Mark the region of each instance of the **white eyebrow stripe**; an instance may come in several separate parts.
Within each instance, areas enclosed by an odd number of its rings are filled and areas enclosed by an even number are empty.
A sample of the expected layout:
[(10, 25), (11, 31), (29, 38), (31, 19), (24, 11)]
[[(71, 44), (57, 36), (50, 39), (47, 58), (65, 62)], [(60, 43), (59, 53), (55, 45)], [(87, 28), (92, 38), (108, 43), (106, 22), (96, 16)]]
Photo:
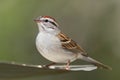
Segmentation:
[(44, 18), (47, 19), (50, 21), (54, 22), (54, 20), (49, 18)]

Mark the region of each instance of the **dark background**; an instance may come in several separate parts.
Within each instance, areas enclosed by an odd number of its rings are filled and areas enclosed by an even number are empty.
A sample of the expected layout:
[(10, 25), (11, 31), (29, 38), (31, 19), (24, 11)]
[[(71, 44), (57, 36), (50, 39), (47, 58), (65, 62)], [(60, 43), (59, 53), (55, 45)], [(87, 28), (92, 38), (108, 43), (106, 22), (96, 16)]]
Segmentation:
[[(38, 28), (36, 24), (33, 20), (35, 18), (41, 15), (47, 15), (51, 16), (55, 18), (59, 24), (62, 31), (68, 35), (78, 43), (86, 50), (89, 55), (98, 60), (112, 67), (113, 69), (112, 71), (102, 70), (97, 70), (89, 72), (72, 72), (53, 75), (46, 75), (42, 76), (42, 75), (22, 77), (20, 77), (14, 79), (17, 80), (35, 80), (39, 79), (44, 80), (55, 80), (53, 79), (60, 80), (112, 80), (119, 80), (120, 78), (119, 76), (120, 72), (119, 67), (120, 69), (120, 15), (120, 1), (118, 0), (38, 0), (0, 0), (0, 61), (10, 62), (13, 61), (18, 63), (33, 64), (46, 64), (50, 62), (48, 61), (42, 57), (36, 49), (35, 43), (35, 39), (37, 35), (38, 31)], [(76, 64), (81, 64), (78, 60)]]

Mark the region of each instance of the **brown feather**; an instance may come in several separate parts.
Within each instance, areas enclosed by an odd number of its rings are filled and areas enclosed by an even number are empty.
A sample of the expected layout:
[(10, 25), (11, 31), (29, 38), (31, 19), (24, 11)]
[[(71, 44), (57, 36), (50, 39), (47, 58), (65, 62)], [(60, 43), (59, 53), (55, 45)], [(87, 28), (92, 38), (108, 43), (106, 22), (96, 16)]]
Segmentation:
[(62, 47), (67, 49), (74, 50), (78, 50), (80, 53), (81, 51), (84, 56), (87, 56), (87, 53), (74, 41), (63, 33), (60, 33), (56, 36), (58, 36), (62, 44)]

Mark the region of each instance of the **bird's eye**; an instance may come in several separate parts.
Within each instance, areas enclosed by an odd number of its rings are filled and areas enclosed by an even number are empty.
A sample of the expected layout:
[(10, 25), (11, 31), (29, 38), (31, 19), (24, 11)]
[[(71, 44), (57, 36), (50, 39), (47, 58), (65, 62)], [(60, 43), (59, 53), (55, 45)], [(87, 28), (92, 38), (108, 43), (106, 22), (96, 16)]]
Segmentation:
[(48, 22), (47, 18), (46, 20), (43, 21)]

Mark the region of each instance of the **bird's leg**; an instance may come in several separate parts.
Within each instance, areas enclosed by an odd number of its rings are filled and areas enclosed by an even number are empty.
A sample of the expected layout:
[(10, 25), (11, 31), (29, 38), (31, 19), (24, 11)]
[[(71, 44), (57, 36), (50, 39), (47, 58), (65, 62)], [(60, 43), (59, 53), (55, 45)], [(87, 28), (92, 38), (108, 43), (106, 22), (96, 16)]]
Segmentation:
[(43, 67), (47, 67), (47, 68), (52, 65), (57, 64), (53, 62), (53, 63), (48, 64)]
[(70, 63), (70, 61), (69, 59), (66, 65), (65, 69), (68, 70), (70, 69), (70, 65), (69, 67)]

